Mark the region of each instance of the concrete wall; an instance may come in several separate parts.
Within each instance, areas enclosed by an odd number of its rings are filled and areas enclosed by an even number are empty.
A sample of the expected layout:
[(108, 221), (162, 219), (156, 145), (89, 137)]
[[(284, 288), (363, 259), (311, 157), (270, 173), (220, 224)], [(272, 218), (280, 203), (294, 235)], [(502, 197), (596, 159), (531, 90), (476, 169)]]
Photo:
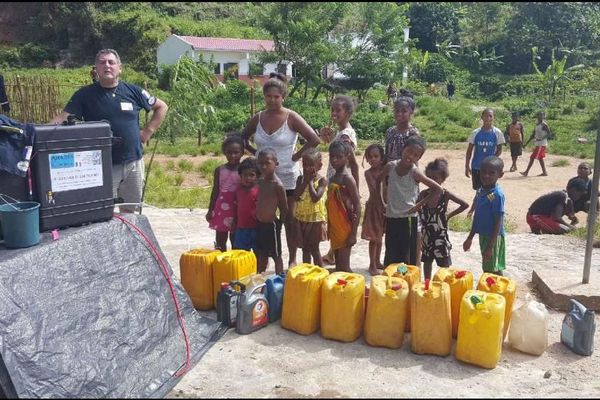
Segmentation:
[(166, 41), (159, 45), (157, 49), (157, 62), (159, 71), (162, 71), (161, 64), (170, 65), (175, 64), (179, 59), (183, 55), (187, 53), (189, 56), (193, 57), (193, 53), (192, 46), (186, 43), (180, 39), (173, 35), (170, 35), (166, 40)]

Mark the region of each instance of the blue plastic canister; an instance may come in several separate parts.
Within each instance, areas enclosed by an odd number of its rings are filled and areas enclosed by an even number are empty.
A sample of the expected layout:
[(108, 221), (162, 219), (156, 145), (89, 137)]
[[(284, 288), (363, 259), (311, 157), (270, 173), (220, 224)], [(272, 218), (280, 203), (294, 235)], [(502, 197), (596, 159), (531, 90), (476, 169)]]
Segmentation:
[(267, 291), (266, 295), (269, 305), (269, 322), (271, 323), (280, 319), (282, 310), (284, 287), (285, 279), (283, 274), (279, 275), (275, 275), (269, 276), (266, 280), (266, 287)]
[(39, 243), (40, 239), (39, 226), (39, 214), (40, 204), (36, 202), (19, 202), (0, 205), (0, 217), (2, 225), (2, 229), (6, 247), (11, 248), (23, 248), (33, 246)]
[(563, 321), (561, 332), (561, 342), (577, 354), (589, 356), (593, 353), (594, 345), (593, 341), (596, 326), (595, 319), (595, 315), (593, 311), (588, 309), (580, 303), (573, 299), (570, 299), (571, 309), (566, 315)]

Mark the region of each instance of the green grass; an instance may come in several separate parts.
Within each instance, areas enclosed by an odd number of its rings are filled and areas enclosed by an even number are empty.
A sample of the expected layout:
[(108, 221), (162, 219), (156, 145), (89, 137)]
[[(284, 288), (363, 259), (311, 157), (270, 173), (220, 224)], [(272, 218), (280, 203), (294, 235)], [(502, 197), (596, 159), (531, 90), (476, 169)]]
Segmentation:
[(568, 166), (570, 165), (570, 161), (566, 159), (559, 159), (554, 161), (553, 161), (551, 165), (553, 167), (563, 167)]
[[(587, 227), (580, 227), (568, 233), (568, 235), (574, 236), (581, 239), (586, 240), (587, 238)], [(594, 238), (599, 238), (600, 236), (600, 222), (597, 221), (594, 228)], [(586, 215), (586, 220), (587, 218), (587, 213)]]
[(211, 187), (213, 183), (214, 172), (217, 167), (223, 163), (222, 159), (218, 159), (209, 159), (203, 162), (196, 167), (196, 171), (200, 173), (204, 178), (208, 180)]
[[(472, 222), (472, 218), (467, 218), (465, 213), (465, 216), (459, 215), (454, 217), (449, 220), (448, 225), (449, 230), (453, 231), (462, 232), (470, 232)], [(507, 217), (504, 221), (504, 229), (506, 233), (515, 233), (517, 229), (517, 224)]]
[(145, 201), (151, 205), (162, 208), (207, 208), (210, 199), (211, 187), (200, 187), (182, 188), (181, 185), (184, 179), (184, 175), (179, 173), (173, 174), (165, 172), (159, 165), (155, 165), (151, 171), (146, 188)]

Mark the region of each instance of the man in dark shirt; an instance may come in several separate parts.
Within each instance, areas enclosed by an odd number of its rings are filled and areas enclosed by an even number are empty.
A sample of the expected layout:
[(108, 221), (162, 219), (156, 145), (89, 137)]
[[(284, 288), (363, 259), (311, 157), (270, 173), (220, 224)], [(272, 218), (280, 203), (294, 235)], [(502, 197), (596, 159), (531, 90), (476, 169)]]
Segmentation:
[[(96, 54), (95, 65), (99, 80), (78, 90), (74, 93), (61, 114), (54, 118), (50, 123), (62, 123), (72, 114), (86, 121), (96, 121), (105, 120), (109, 121), (114, 137), (120, 138), (113, 143), (112, 154), (112, 163), (113, 193), (114, 197), (122, 198), (124, 203), (140, 203), (144, 176), (143, 151), (142, 144), (146, 143), (160, 126), (166, 115), (168, 108), (166, 104), (138, 86), (120, 81), (121, 63), (118, 53), (112, 49), (103, 49)], [(139, 129), (139, 115), (142, 108), (153, 113), (151, 118), (143, 129)], [(135, 206), (121, 206), (121, 212), (135, 212)]]
[(455, 86), (452, 80), (447, 84), (447, 91), (448, 99), (451, 100), (452, 100), (453, 97), (455, 92)]
[[(573, 203), (583, 196), (587, 193), (587, 183), (581, 179), (574, 179), (568, 183), (567, 190), (555, 191), (544, 195), (535, 200), (531, 205), (527, 214), (527, 221), (533, 233), (563, 234), (575, 229), (574, 225), (578, 222), (573, 211)], [(567, 215), (571, 221), (571, 225), (563, 220), (563, 215)]]

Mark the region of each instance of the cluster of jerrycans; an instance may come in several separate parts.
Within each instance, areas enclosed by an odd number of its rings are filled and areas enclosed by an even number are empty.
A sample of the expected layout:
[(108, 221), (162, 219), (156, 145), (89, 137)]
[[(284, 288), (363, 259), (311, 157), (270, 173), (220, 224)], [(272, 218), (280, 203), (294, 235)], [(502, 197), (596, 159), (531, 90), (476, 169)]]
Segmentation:
[(222, 252), (217, 250), (195, 249), (183, 253), (180, 257), (180, 272), (182, 284), (196, 308), (203, 310), (217, 309), (217, 319), (229, 327), (235, 326), (237, 332), (241, 334), (247, 334), (255, 331), (280, 318), (284, 284), (284, 276), (274, 275), (267, 277), (257, 274), (257, 263), (254, 253), (242, 250), (233, 250)]
[[(473, 276), (470, 272), (449, 268), (440, 269), (432, 281), (421, 282), (419, 267), (396, 263), (387, 267), (384, 275), (372, 277), (370, 289), (365, 288), (365, 280), (362, 275), (342, 272), (329, 273), (326, 269), (308, 264), (301, 264), (289, 270), (286, 278), (281, 323), (282, 327), (304, 335), (309, 335), (319, 330), (324, 338), (348, 342), (355, 341), (363, 332), (365, 341), (370, 345), (399, 349), (403, 345), (404, 332), (411, 332), (411, 350), (418, 354), (431, 354), (446, 356), (451, 353), (452, 338), (457, 337), (456, 359), (486, 368), (494, 368), (499, 360), (503, 341), (508, 329), (516, 287), (511, 279), (483, 273), (476, 290), (473, 290)], [(520, 329), (528, 334), (519, 337), (520, 343), (514, 346), (524, 351), (541, 354), (547, 346), (547, 317), (545, 311), (534, 316), (530, 313), (512, 320), (517, 333)]]

